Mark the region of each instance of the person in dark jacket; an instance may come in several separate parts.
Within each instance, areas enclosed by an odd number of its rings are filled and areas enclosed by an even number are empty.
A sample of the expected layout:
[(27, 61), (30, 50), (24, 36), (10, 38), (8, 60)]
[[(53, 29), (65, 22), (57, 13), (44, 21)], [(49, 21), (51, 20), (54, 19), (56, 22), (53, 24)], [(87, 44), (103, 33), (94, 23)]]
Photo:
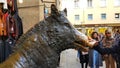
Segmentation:
[(106, 54), (111, 54), (112, 55), (117, 54), (118, 59), (116, 60), (118, 60), (117, 65), (118, 63), (117, 68), (120, 68), (120, 40), (119, 38), (118, 44), (113, 44), (113, 46), (109, 48), (103, 48), (99, 46), (101, 44), (99, 42), (94, 44), (96, 45), (93, 47), (93, 48), (103, 55)]
[[(88, 52), (84, 52), (79, 49), (78, 49), (80, 56), (79, 57), (81, 65), (81, 68), (87, 68), (88, 64), (89, 58)], [(85, 63), (85, 67), (84, 65)]]

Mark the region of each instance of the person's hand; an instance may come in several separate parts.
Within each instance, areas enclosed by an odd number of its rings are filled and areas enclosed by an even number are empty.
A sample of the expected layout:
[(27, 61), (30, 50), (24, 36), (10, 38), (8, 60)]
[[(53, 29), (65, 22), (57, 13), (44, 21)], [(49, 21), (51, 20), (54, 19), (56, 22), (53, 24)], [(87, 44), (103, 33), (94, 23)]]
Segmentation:
[(94, 46), (98, 46), (99, 44), (99, 42), (97, 40), (94, 44)]

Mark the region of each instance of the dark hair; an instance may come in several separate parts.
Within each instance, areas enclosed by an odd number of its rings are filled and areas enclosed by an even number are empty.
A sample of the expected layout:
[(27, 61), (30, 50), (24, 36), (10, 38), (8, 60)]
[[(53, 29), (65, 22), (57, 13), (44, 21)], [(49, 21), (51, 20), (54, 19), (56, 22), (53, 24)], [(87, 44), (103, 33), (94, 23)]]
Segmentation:
[(100, 35), (97, 33), (99, 32), (92, 32), (91, 37), (92, 38), (98, 40), (98, 38), (94, 38), (94, 34)]

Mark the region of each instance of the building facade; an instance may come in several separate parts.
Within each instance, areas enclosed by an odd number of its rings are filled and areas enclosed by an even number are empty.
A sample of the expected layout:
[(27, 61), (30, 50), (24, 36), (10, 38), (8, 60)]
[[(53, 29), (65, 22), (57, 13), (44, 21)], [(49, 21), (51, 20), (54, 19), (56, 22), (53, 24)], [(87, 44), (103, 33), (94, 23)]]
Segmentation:
[(50, 5), (52, 4), (56, 4), (56, 1), (54, 0), (17, 0), (17, 2), (19, 14), (21, 18), (23, 23), (23, 27), (24, 33), (26, 32), (31, 28), (37, 23), (42, 20), (46, 17), (47, 17), (47, 16), (50, 12)]
[(76, 28), (83, 32), (88, 34), (89, 33), (95, 30), (100, 31), (98, 32), (103, 32), (108, 28), (112, 30), (116, 29), (120, 29), (120, 9), (119, 11), (120, 7), (120, 0), (58, 0), (60, 1), (59, 5), (59, 7), (60, 5), (59, 10), (63, 10), (63, 8), (67, 8), (68, 12), (68, 16), (67, 17), (72, 24), (75, 25)]

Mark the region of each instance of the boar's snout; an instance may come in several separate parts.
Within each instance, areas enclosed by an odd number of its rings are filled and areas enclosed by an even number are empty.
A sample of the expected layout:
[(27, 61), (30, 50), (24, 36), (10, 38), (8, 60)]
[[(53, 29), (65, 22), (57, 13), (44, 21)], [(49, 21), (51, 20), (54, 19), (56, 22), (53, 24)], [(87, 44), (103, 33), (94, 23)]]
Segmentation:
[(79, 44), (79, 46), (77, 45), (75, 46), (81, 47), (80, 46), (84, 47), (88, 47), (92, 48), (94, 45), (96, 41), (89, 42), (88, 37), (84, 34), (80, 32), (76, 29), (74, 30), (75, 32), (75, 39), (74, 43), (76, 44)]

